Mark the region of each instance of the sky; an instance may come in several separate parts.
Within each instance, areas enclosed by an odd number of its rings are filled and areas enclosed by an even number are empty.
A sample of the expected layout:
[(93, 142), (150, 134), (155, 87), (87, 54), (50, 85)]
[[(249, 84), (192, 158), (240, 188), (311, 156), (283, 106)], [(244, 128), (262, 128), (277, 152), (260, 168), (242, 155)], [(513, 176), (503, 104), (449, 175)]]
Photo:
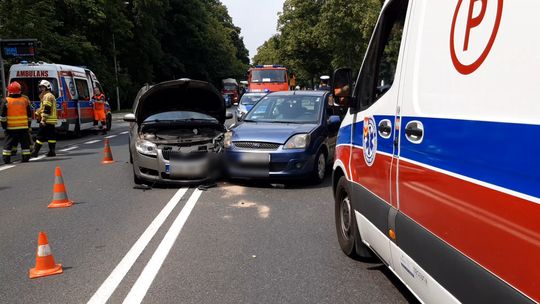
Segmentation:
[(250, 60), (257, 54), (257, 48), (277, 32), (277, 13), (282, 11), (284, 0), (220, 0), (228, 8), (229, 14), (233, 19), (235, 25), (241, 28), (241, 34), (244, 38), (244, 42), (250, 54)]

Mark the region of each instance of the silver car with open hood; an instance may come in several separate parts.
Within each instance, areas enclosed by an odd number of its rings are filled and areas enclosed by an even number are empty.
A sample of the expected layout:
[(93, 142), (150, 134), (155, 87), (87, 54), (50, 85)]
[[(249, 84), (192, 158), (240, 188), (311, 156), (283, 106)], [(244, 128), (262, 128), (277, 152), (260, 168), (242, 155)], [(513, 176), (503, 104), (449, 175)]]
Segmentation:
[(134, 106), (134, 113), (125, 115), (124, 120), (130, 122), (130, 159), (133, 165), (134, 177), (134, 182), (138, 184), (145, 182), (166, 184), (201, 183), (217, 178), (220, 172), (220, 159), (223, 148), (223, 136), (226, 129), (224, 125), (227, 116), (225, 104), (221, 95), (212, 84), (201, 81), (186, 79), (180, 79), (161, 83), (151, 86), (144, 86), (137, 95)]

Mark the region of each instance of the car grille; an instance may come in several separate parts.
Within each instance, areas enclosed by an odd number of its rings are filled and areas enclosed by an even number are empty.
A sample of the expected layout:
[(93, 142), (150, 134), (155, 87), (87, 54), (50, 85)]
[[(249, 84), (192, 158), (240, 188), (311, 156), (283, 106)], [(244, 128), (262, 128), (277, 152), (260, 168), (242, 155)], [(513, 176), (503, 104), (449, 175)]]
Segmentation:
[(279, 148), (280, 144), (273, 143), (255, 142), (234, 142), (235, 147), (242, 149), (255, 150), (276, 150)]

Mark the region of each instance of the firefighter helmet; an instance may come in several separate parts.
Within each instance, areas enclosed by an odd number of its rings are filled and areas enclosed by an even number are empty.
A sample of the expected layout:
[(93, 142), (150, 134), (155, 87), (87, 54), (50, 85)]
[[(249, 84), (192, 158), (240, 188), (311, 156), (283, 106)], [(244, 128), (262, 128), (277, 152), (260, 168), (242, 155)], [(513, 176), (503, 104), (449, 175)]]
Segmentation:
[(46, 89), (50, 91), (51, 89), (51, 85), (49, 81), (45, 80), (41, 80), (38, 86), (42, 86), (46, 88)]
[(14, 81), (9, 84), (7, 89), (9, 94), (21, 94), (21, 86), (18, 82)]

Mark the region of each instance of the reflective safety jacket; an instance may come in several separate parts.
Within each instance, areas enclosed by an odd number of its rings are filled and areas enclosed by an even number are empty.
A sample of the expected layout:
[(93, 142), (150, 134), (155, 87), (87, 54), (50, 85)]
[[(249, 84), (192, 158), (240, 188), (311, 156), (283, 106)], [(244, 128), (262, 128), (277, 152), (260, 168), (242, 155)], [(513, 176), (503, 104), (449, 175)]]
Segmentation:
[(7, 130), (11, 130), (28, 129), (30, 124), (31, 116), (31, 112), (30, 103), (27, 97), (19, 95), (14, 95), (16, 96), (7, 97), (0, 110), (0, 120), (2, 123), (7, 125)]
[(36, 112), (37, 115), (41, 117), (41, 118), (46, 124), (50, 124), (55, 125), (57, 121), (57, 116), (56, 99), (51, 92), (45, 92), (40, 95), (40, 102), (41, 100), (40, 108)]

